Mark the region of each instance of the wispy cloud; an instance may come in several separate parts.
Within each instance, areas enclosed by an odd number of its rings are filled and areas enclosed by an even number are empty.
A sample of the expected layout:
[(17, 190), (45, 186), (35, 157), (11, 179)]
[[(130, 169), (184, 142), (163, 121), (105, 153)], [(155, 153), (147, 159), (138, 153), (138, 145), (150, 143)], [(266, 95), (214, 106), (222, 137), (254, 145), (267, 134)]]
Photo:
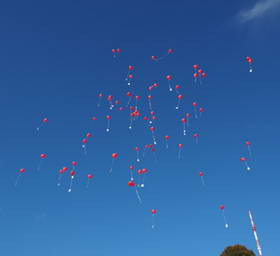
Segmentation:
[(253, 20), (262, 16), (273, 10), (275, 8), (280, 6), (280, 0), (258, 0), (254, 6), (247, 10), (242, 10), (238, 15), (238, 17), (239, 21), (243, 23), (246, 22)]

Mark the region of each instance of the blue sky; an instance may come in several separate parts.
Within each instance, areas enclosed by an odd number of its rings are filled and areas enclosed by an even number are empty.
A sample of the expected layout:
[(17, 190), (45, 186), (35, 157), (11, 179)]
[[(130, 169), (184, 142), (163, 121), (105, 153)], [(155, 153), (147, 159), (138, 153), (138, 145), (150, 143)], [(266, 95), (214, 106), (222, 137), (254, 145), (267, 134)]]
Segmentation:
[[(199, 2), (190, 1), (154, 2), (110, 1), (95, 2), (89, 1), (11, 1), (1, 4), (0, 13), (0, 91), (1, 138), (0, 151), (0, 194), (0, 254), (19, 256), (96, 255), (100, 256), (127, 255), (219, 255), (225, 246), (240, 243), (256, 251), (248, 215), (249, 208), (254, 215), (264, 255), (280, 254), (276, 230), (280, 229), (278, 200), (280, 175), (278, 171), (279, 117), (279, 79), (278, 75), (279, 45), (279, 0), (225, 2), (216, 0)], [(125, 106), (127, 90), (140, 97), (139, 109), (142, 115), (130, 132), (127, 111), (109, 110), (106, 101), (97, 109), (98, 93), (111, 94)], [(158, 144), (156, 148), (157, 163), (150, 151), (137, 165), (133, 147), (139, 146), (142, 155), (144, 145), (153, 143), (151, 134), (142, 118), (148, 114), (147, 87), (156, 82), (160, 86), (153, 91), (153, 106), (158, 119), (154, 122)], [(139, 204), (134, 190), (127, 186), (130, 164), (148, 169), (144, 188), (140, 191), (143, 203)], [(201, 118), (191, 119), (187, 135), (183, 136), (180, 120), (188, 111), (193, 115), (192, 101), (197, 101), (205, 110)], [(72, 192), (68, 194), (69, 172), (64, 176), (61, 187), (56, 187), (58, 170), (64, 166), (70, 167), (71, 161), (78, 161)], [(184, 98), (180, 109), (176, 110), (176, 92), (170, 93), (165, 78), (167, 74), (173, 75), (172, 85), (179, 84)], [(194, 84), (192, 64), (199, 64), (208, 74), (202, 84)], [(248, 173), (238, 158), (248, 155), (244, 143), (247, 139), (252, 142), (252, 158), (248, 162), (252, 169)], [(158, 63), (151, 62), (150, 55), (162, 56), (168, 48), (174, 48), (174, 53)], [(128, 65), (135, 66), (133, 85), (129, 88), (125, 80)], [(94, 136), (87, 144), (87, 157), (81, 151), (81, 140), (88, 131)], [(225, 230), (222, 214), (218, 207), (225, 204), (225, 213), (230, 227)], [(249, 74), (245, 56), (252, 56), (254, 72)], [(118, 153), (112, 174), (108, 175), (113, 151)], [(21, 167), (26, 170), (17, 187), (13, 186)], [(36, 128), (45, 116), (50, 121), (36, 134)], [(152, 219), (150, 211), (157, 208), (155, 229), (151, 229)], [(111, 131), (107, 134), (105, 115), (111, 114)], [(119, 58), (112, 58), (111, 48), (122, 48)], [(42, 152), (47, 154), (40, 171), (36, 170)], [(164, 135), (170, 135), (169, 150), (165, 149)], [(178, 143), (183, 143), (182, 158), (178, 160)], [(191, 135), (197, 131), (200, 135), (197, 146)], [(86, 189), (88, 172), (95, 176)], [(205, 187), (201, 183), (199, 173), (204, 171)], [(96, 115), (96, 122), (90, 119)]]

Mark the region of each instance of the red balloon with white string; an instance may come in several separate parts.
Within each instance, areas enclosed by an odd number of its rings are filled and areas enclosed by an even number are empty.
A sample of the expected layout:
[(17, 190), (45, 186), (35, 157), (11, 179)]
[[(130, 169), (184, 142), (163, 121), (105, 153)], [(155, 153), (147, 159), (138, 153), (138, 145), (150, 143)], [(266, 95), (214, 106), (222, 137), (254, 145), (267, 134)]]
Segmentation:
[(171, 83), (172, 77), (171, 75), (166, 75), (166, 79), (168, 82), (169, 91), (172, 92), (173, 91)]
[(107, 125), (106, 131), (109, 132), (110, 130), (110, 124), (111, 116), (110, 115), (106, 115)]
[(154, 144), (158, 144), (156, 143), (155, 134), (155, 128), (153, 126), (149, 128), (152, 134), (153, 142)]
[(168, 149), (169, 145), (168, 143), (170, 136), (166, 135), (164, 137), (165, 139), (166, 149)]
[(44, 153), (40, 154), (40, 159), (37, 167), (37, 171), (40, 171), (41, 170), (41, 166), (43, 162), (46, 157), (46, 155), (47, 154)]
[(180, 93), (177, 97), (178, 101), (177, 102), (176, 109), (179, 109), (180, 107), (181, 100), (183, 99), (183, 95), (181, 94)]
[(183, 144), (178, 144), (178, 150), (179, 148), (178, 153), (178, 158), (180, 161), (181, 157), (181, 154), (183, 146)]
[(251, 146), (251, 142), (250, 141), (246, 141), (245, 144), (247, 148), (249, 155), (252, 156)]
[(204, 179), (204, 174), (201, 170), (199, 173), (199, 177), (200, 175), (202, 185), (204, 185), (205, 184)]
[(99, 93), (98, 96), (98, 100), (97, 107), (100, 107), (103, 96), (103, 93)]
[(183, 126), (183, 134), (185, 137), (186, 133), (186, 125), (187, 119), (186, 118), (182, 118), (181, 121), (181, 122)]
[(249, 71), (250, 73), (253, 72), (253, 66), (252, 68), (253, 63), (253, 59), (250, 57), (248, 56), (245, 58), (247, 62), (249, 67)]
[(71, 192), (72, 190), (73, 182), (75, 175), (75, 171), (73, 170), (71, 171), (70, 171), (69, 175), (70, 173), (70, 182), (68, 192)]
[(46, 116), (45, 118), (43, 118), (40, 125), (39, 125), (36, 129), (38, 133), (40, 129), (44, 126), (45, 126), (45, 124), (49, 122), (49, 120)]
[(240, 157), (240, 161), (244, 163), (246, 170), (249, 171), (251, 170), (250, 166), (249, 166), (246, 158), (244, 157)]
[(151, 211), (152, 217), (152, 229), (156, 228), (155, 227), (155, 216), (157, 212), (156, 209), (152, 209)]
[(225, 226), (225, 228), (228, 228), (229, 227), (225, 213), (225, 209), (224, 205), (222, 205), (219, 207), (222, 212), (223, 217)]
[(193, 136), (195, 139), (197, 145), (198, 143), (198, 139), (200, 135), (198, 133), (194, 133)]
[(115, 159), (117, 159), (118, 155), (118, 153), (112, 153), (111, 158), (112, 156), (112, 159), (111, 166), (109, 170), (109, 174), (110, 174), (114, 171), (113, 170)]
[(15, 184), (15, 188), (17, 186), (20, 180), (21, 176), (23, 176), (24, 172), (25, 174), (25, 169), (21, 168), (18, 172), (18, 176), (17, 177), (14, 186)]
[(197, 111), (197, 102), (193, 102), (192, 104), (194, 109), (194, 115), (196, 119), (198, 118)]
[(87, 174), (87, 183), (86, 187), (88, 188), (90, 183), (93, 178), (93, 174)]
[(137, 145), (134, 149), (136, 152), (136, 161), (139, 162), (140, 162), (139, 149), (139, 148)]

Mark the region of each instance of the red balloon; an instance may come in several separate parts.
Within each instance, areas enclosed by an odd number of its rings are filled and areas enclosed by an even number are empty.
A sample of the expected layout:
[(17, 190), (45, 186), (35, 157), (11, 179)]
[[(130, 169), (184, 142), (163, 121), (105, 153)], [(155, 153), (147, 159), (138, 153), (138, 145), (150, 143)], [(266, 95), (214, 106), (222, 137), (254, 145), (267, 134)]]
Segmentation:
[(91, 174), (89, 174), (87, 175), (88, 179), (92, 179), (93, 177), (93, 175)]
[(193, 137), (199, 137), (199, 135), (200, 134), (197, 133), (193, 134)]
[(186, 113), (186, 117), (189, 118), (190, 116), (190, 114), (188, 113)]
[(180, 89), (180, 85), (175, 85), (176, 90), (177, 89)]
[(135, 98), (137, 100), (141, 99), (140, 98), (140, 96), (136, 95)]
[(131, 74), (127, 76), (129, 77), (128, 78), (132, 79), (133, 77), (133, 75)]
[(167, 75), (166, 78), (167, 80), (171, 80), (172, 78), (172, 76), (171, 75)]
[(76, 175), (75, 174), (75, 171), (71, 171), (70, 174), (72, 176)]
[(69, 169), (66, 167), (64, 167), (62, 168), (63, 172), (67, 171)]
[(135, 183), (132, 181), (128, 181), (128, 186), (132, 186), (130, 187), (135, 186)]
[(129, 97), (133, 95), (132, 94), (131, 92), (127, 92), (127, 94), (125, 94)]
[(202, 77), (206, 77), (206, 73), (202, 73), (202, 75), (201, 73)]
[(49, 121), (49, 119), (48, 118), (44, 118), (43, 121), (45, 123)]
[(198, 73), (194, 73), (193, 75), (195, 79), (196, 78), (198, 77)]
[(186, 123), (187, 121), (187, 119), (186, 118), (182, 118), (181, 121), (182, 123)]
[(113, 153), (112, 155), (112, 159), (113, 157), (114, 159), (118, 157), (118, 154), (117, 153)]
[(120, 50), (122, 49), (118, 48), (115, 50), (119, 53), (122, 51)]
[(150, 127), (150, 129), (152, 132), (156, 129), (154, 127)]
[(87, 142), (87, 140), (86, 139), (82, 139), (82, 143), (86, 144)]
[(171, 49), (168, 49), (167, 53), (168, 51), (168, 54), (172, 54), (173, 53), (173, 49), (169, 48)]
[(64, 172), (63, 169), (60, 169), (59, 172), (61, 174), (65, 173)]
[(111, 117), (108, 115), (106, 117), (107, 120), (110, 120)]
[(134, 66), (129, 65), (128, 68), (131, 72), (134, 68), (132, 67)]
[(199, 174), (202, 178), (203, 175), (203, 172), (201, 170)]
[(92, 137), (91, 136), (91, 133), (87, 133), (86, 136), (88, 138)]
[(179, 100), (183, 99), (183, 94), (182, 96), (181, 94), (177, 96)]
[(107, 98), (108, 101), (112, 101), (113, 97), (112, 95), (109, 95)]
[(113, 54), (114, 53), (117, 51), (114, 49), (111, 50)]
[(156, 56), (151, 56), (152, 61), (153, 60), (156, 60)]
[(43, 153), (39, 156), (43, 159), (46, 158), (46, 154)]
[(195, 107), (198, 105), (196, 104), (198, 103), (194, 102), (191, 104)]
[(251, 144), (251, 142), (247, 141), (244, 143), (248, 146), (252, 145)]
[(94, 121), (98, 119), (96, 117), (92, 117), (92, 121), (93, 119)]
[(131, 170), (135, 169), (133, 168), (135, 167), (131, 165), (129, 168)]
[(166, 141), (167, 140), (171, 137), (167, 135), (165, 137)]
[(198, 65), (196, 64), (192, 66), (194, 67), (192, 68), (197, 69), (198, 67)]
[(72, 166), (76, 166), (77, 162), (76, 161), (72, 161), (71, 165), (72, 163)]
[(178, 144), (179, 148), (182, 148), (183, 146), (183, 144)]
[(226, 209), (225, 208), (224, 205), (221, 205), (220, 208), (222, 210)]
[(152, 214), (156, 214), (157, 211), (154, 209), (152, 209), (151, 212)]
[(149, 171), (145, 168), (143, 168), (142, 171), (143, 173), (147, 173)]
[(198, 71), (199, 74), (202, 74), (203, 72), (202, 68), (201, 70), (200, 68)]
[(18, 171), (21, 173), (24, 173), (25, 171), (26, 170), (22, 168)]
[(139, 169), (137, 172), (139, 175), (143, 173), (142, 169)]
[(203, 113), (201, 112), (203, 112), (203, 108), (201, 106), (199, 109), (199, 112)]
[(241, 157), (240, 160), (241, 161), (246, 161), (246, 158), (245, 157)]

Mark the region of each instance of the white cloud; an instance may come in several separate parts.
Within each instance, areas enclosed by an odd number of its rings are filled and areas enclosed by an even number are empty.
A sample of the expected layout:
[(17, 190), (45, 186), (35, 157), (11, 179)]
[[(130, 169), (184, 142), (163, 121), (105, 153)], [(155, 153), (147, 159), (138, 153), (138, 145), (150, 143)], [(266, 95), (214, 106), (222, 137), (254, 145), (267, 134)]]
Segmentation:
[(280, 0), (259, 0), (253, 7), (247, 10), (244, 10), (239, 13), (238, 17), (241, 22), (245, 22), (250, 21), (266, 14), (270, 11), (271, 11), (279, 5), (280, 7)]

